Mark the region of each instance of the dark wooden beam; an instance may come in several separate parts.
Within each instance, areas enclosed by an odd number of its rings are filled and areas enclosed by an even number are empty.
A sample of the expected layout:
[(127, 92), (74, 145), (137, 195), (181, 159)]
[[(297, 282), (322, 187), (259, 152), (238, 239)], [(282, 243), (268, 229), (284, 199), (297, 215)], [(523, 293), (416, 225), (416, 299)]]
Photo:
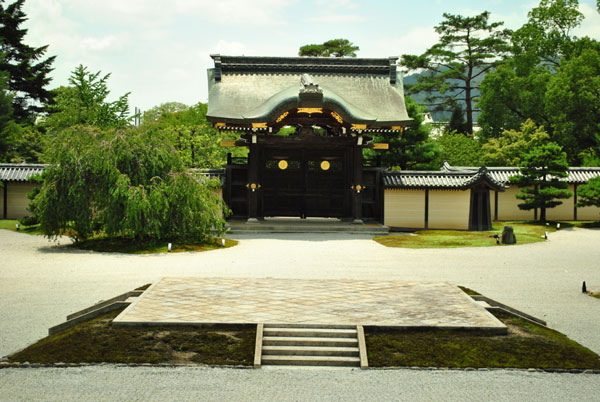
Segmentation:
[(353, 188), (351, 188), (352, 192), (352, 214), (354, 223), (362, 223), (362, 193), (364, 186), (362, 177), (363, 163), (362, 147), (358, 146), (355, 146), (352, 151), (353, 155), (353, 159), (352, 163), (353, 167)]
[(260, 149), (257, 143), (252, 143), (252, 139), (251, 142), (248, 157), (248, 220), (253, 222), (257, 220), (258, 216), (258, 192), (260, 191), (259, 184), (259, 175)]
[(424, 228), (427, 229), (429, 228), (429, 189), (425, 189), (425, 202), (424, 221)]
[(494, 220), (498, 220), (499, 213), (498, 212), (498, 207), (499, 203), (498, 200), (499, 196), (499, 192), (497, 191), (495, 191), (494, 206)]
[(7, 219), (7, 201), (8, 187), (8, 183), (7, 181), (3, 181), (3, 219)]
[(574, 216), (574, 220), (577, 221), (578, 219), (578, 213), (577, 204), (578, 200), (577, 191), (578, 185), (576, 184), (574, 184), (574, 212), (573, 210)]

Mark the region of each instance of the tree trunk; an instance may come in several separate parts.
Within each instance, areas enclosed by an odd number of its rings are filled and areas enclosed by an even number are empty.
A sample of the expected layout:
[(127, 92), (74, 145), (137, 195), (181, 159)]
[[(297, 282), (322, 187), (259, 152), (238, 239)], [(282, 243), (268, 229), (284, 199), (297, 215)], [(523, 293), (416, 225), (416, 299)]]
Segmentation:
[(467, 78), (465, 82), (465, 91), (466, 113), (466, 118), (467, 128), (468, 134), (473, 135), (473, 110), (472, 105), (471, 84), (472, 68), (470, 65), (468, 68), (468, 74)]
[(544, 223), (546, 223), (546, 208), (547, 207), (543, 206), (541, 207), (540, 208), (540, 221)]

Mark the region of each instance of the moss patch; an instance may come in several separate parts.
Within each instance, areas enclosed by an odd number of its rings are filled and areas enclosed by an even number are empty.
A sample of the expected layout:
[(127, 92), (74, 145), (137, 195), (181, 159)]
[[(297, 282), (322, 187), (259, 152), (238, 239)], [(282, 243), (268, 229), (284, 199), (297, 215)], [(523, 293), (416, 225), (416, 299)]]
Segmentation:
[[(16, 226), (19, 222), (18, 220), (0, 219), (0, 229), (4, 229), (14, 231), (16, 232)], [(31, 234), (40, 235), (43, 233), (39, 230), (40, 224), (30, 226), (20, 225), (20, 232)]]
[(102, 362), (117, 363), (153, 363), (228, 365), (251, 365), (253, 360), (256, 330), (241, 327), (231, 328), (167, 327), (163, 326), (144, 327), (114, 328), (109, 324), (123, 309), (100, 316), (49, 336), (8, 358), (12, 361), (38, 363), (98, 363)]
[(600, 369), (600, 357), (590, 350), (569, 339), (559, 332), (504, 314), (494, 314), (509, 327), (509, 335), (491, 335), (485, 332), (435, 330), (419, 331), (392, 331), (378, 332), (365, 327), (369, 365), (374, 367), (399, 366), (478, 368), (483, 367), (510, 368), (546, 368), (569, 369)]
[(475, 295), (479, 296), (481, 294), (469, 288), (461, 286), (458, 286), (463, 292), (470, 296), (475, 296)]
[[(552, 232), (556, 231), (555, 225), (550, 225), (546, 226), (538, 222), (495, 222), (492, 231), (466, 231), (444, 230), (427, 230), (417, 231), (412, 235), (375, 237), (374, 240), (383, 245), (389, 247), (416, 248), (445, 248), (468, 247), (498, 246), (494, 237), (496, 233), (501, 236), (504, 226), (512, 226), (517, 240), (517, 245), (522, 244), (526, 244), (545, 241), (543, 237), (545, 231)], [(502, 244), (499, 246), (508, 246)]]
[(178, 242), (166, 240), (146, 242), (142, 242), (131, 239), (115, 238), (93, 238), (66, 246), (86, 250), (104, 252), (115, 252), (131, 254), (168, 253), (168, 242), (172, 243), (172, 252), (189, 252), (193, 251), (198, 252), (231, 247), (238, 244), (237, 240), (225, 239), (225, 246), (221, 246), (221, 239), (214, 239), (208, 242), (197, 242), (190, 240), (183, 242)]

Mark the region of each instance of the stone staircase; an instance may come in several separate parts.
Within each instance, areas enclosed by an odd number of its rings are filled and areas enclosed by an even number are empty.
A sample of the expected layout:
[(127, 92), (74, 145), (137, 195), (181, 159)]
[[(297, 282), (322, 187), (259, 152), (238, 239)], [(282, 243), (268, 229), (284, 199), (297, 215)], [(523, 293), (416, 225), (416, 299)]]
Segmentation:
[(360, 224), (354, 224), (349, 221), (343, 221), (338, 219), (324, 218), (309, 218), (305, 219), (285, 218), (267, 218), (253, 223), (249, 223), (245, 221), (240, 221), (232, 220), (228, 222), (230, 227), (229, 233), (234, 235), (239, 234), (257, 234), (280, 233), (336, 233), (359, 234), (378, 236), (383, 236), (389, 234), (389, 228), (381, 224), (372, 222)]
[(353, 326), (333, 325), (323, 326), (304, 324), (259, 324), (257, 332), (257, 344), (255, 358), (255, 367), (268, 365), (309, 366), (342, 366), (367, 368), (364, 334), (361, 326)]

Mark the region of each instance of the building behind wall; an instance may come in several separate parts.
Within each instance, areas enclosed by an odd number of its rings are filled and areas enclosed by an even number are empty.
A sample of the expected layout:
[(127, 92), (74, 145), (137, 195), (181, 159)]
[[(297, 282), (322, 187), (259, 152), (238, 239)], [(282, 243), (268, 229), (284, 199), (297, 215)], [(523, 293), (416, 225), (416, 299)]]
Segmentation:
[(0, 164), (0, 181), (4, 187), (0, 189), (2, 196), (0, 200), (0, 217), (3, 219), (18, 219), (32, 214), (27, 209), (30, 201), (27, 195), (37, 185), (31, 181), (32, 177), (41, 173), (47, 165), (39, 164)]
[[(517, 205), (523, 202), (515, 197), (521, 190), (515, 185), (510, 183), (510, 177), (519, 174), (519, 167), (478, 168), (474, 167), (455, 167), (445, 163), (440, 171), (415, 171), (387, 172), (383, 174), (384, 186), (384, 224), (390, 227), (401, 229), (447, 229), (470, 230), (490, 230), (492, 221), (538, 220), (538, 210), (521, 210)], [(586, 183), (592, 178), (600, 176), (600, 167), (571, 167), (565, 180), (573, 194), (572, 198), (561, 200), (563, 204), (546, 210), (548, 220), (600, 220), (600, 207), (577, 207), (578, 187)]]

